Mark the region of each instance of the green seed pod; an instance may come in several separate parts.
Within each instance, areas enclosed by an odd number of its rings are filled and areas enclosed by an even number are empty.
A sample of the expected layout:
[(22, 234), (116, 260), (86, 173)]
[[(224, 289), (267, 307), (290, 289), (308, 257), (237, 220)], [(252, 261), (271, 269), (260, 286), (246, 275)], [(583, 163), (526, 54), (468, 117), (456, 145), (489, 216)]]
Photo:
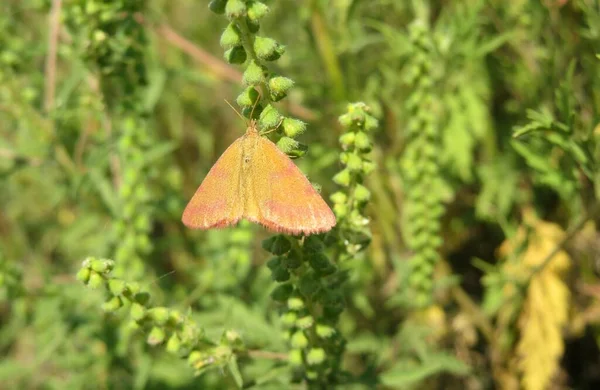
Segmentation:
[(314, 235), (309, 235), (311, 236), (306, 237), (303, 245), (303, 249), (304, 253), (314, 253), (321, 252), (325, 250), (325, 246), (322, 240), (318, 237)]
[(315, 381), (319, 378), (319, 374), (317, 371), (313, 370), (307, 370), (305, 373), (306, 378), (310, 381)]
[(294, 290), (293, 286), (289, 284), (282, 284), (278, 286), (271, 292), (271, 298), (276, 301), (279, 302), (283, 302), (285, 301), (290, 297)]
[(292, 250), (284, 259), (283, 261), (283, 265), (288, 269), (296, 269), (302, 265), (303, 263), (303, 259), (301, 254), (296, 250)]
[(270, 10), (268, 6), (263, 3), (259, 1), (251, 1), (248, 5), (247, 15), (249, 19), (253, 21), (257, 21), (263, 18)]
[(169, 309), (165, 307), (156, 307), (151, 309), (147, 312), (149, 317), (154, 320), (157, 324), (162, 326), (166, 324), (169, 318)]
[(362, 161), (363, 161), (360, 156), (354, 153), (349, 153), (348, 158), (346, 165), (347, 165), (347, 169), (352, 172), (356, 172), (361, 171), (362, 167)]
[(378, 126), (378, 120), (373, 117), (369, 115), (367, 115), (365, 119), (364, 128), (367, 131), (371, 131), (377, 128)]
[(105, 312), (113, 312), (117, 310), (122, 307), (123, 303), (120, 297), (117, 296), (113, 297), (104, 303), (102, 307)]
[(280, 256), (275, 256), (268, 260), (266, 264), (268, 268), (272, 271), (282, 266), (282, 257)]
[(285, 117), (282, 123), (283, 130), (285, 135), (289, 137), (293, 138), (304, 132), (306, 129), (306, 124), (298, 119), (291, 118)]
[(304, 296), (309, 297), (318, 292), (321, 287), (321, 283), (319, 279), (312, 273), (307, 274), (302, 276), (299, 282), (298, 286), (300, 293)]
[(348, 206), (345, 204), (340, 204), (342, 203), (338, 204), (335, 204), (333, 208), (333, 210), (337, 218), (342, 218), (348, 215)]
[(303, 361), (303, 357), (302, 350), (300, 349), (293, 349), (289, 351), (288, 359), (289, 363), (293, 366), (301, 366), (304, 364)]
[(288, 299), (287, 305), (290, 310), (295, 310), (297, 311), (303, 309), (305, 305), (302, 299), (298, 297), (292, 297)]
[(375, 164), (373, 162), (365, 160), (363, 160), (361, 169), (364, 174), (367, 175), (372, 172), (375, 168)]
[(314, 323), (314, 319), (312, 316), (308, 315), (301, 318), (298, 318), (295, 323), (296, 326), (301, 329), (305, 329), (305, 330), (311, 327)]
[(94, 259), (94, 260), (90, 262), (90, 268), (94, 271), (98, 273), (106, 273), (111, 271), (114, 267), (114, 261), (105, 259)]
[(265, 81), (265, 72), (263, 68), (254, 61), (252, 60), (248, 65), (243, 75), (243, 83), (246, 85), (257, 85)]
[(172, 335), (167, 342), (166, 346), (166, 350), (171, 353), (176, 354), (178, 354), (182, 348), (182, 344), (180, 339), (176, 333), (173, 333)]
[(295, 140), (292, 138), (284, 136), (279, 139), (276, 144), (279, 149), (286, 154), (291, 153), (299, 146), (299, 142)]
[(325, 339), (327, 339), (331, 337), (335, 334), (335, 329), (332, 327), (327, 325), (321, 324), (317, 324), (316, 328), (316, 332), (319, 337)]
[(304, 332), (299, 330), (294, 333), (291, 337), (290, 342), (292, 348), (299, 349), (303, 349), (307, 347), (308, 345), (308, 339), (304, 333)]
[(111, 294), (116, 295), (114, 296), (121, 295), (126, 289), (126, 285), (124, 281), (117, 279), (112, 279), (108, 281), (108, 287)]
[(91, 272), (92, 271), (88, 268), (81, 268), (77, 273), (76, 277), (77, 279), (85, 284), (87, 284), (90, 278)]
[(239, 18), (246, 15), (247, 10), (246, 5), (243, 0), (228, 0), (225, 8), (225, 12), (227, 16), (230, 20), (235, 18)]
[(263, 37), (257, 36), (254, 42), (254, 49), (256, 54), (259, 59), (266, 61), (273, 61), (278, 59), (285, 52), (285, 48), (273, 39), (267, 37)]
[(262, 241), (262, 248), (271, 253), (275, 255), (282, 255), (288, 252), (291, 248), (291, 244), (289, 240), (283, 235), (276, 235)]
[(91, 272), (89, 277), (88, 286), (94, 289), (98, 288), (104, 285), (105, 284), (105, 280), (101, 275), (96, 272)]
[(367, 188), (360, 184), (357, 184), (354, 190), (354, 199), (358, 202), (368, 202), (371, 196), (371, 193)]
[(356, 134), (352, 132), (348, 132), (339, 137), (339, 141), (342, 146), (345, 150), (350, 147), (354, 145)]
[(260, 96), (257, 90), (253, 87), (249, 85), (236, 99), (236, 103), (241, 107), (253, 107), (256, 103)]
[(341, 115), (338, 119), (341, 125), (345, 128), (350, 128), (353, 124), (351, 115), (347, 113), (348, 114)]
[(259, 127), (263, 130), (267, 130), (272, 129), (279, 125), (282, 120), (282, 117), (275, 107), (270, 104), (264, 108), (259, 117)]
[(364, 151), (369, 151), (372, 147), (370, 140), (366, 133), (360, 131), (356, 133), (355, 134), (355, 145), (359, 150)]
[(146, 308), (140, 304), (135, 302), (131, 304), (130, 312), (130, 316), (134, 321), (138, 321), (138, 322), (144, 319), (146, 315)]
[(139, 293), (135, 293), (134, 298), (135, 301), (142, 305), (146, 305), (149, 302), (150, 298), (150, 294), (147, 292), (137, 292)]
[(241, 33), (239, 29), (235, 23), (231, 22), (226, 28), (223, 32), (220, 38), (220, 43), (221, 47), (227, 50), (242, 44), (241, 37)]
[(349, 186), (351, 179), (350, 171), (347, 169), (343, 169), (343, 170), (339, 172), (333, 177), (333, 181), (337, 184), (341, 186), (345, 187)]
[(253, 20), (247, 17), (246, 16), (245, 21), (249, 31), (253, 34), (257, 34), (260, 29), (260, 22), (257, 20)]
[(290, 274), (288, 270), (282, 267), (281, 267), (270, 270), (272, 271), (271, 276), (274, 281), (281, 282), (285, 282), (289, 280), (290, 278)]
[(292, 311), (288, 311), (281, 316), (281, 320), (285, 327), (291, 327), (295, 326), (297, 319), (297, 313)]
[(340, 191), (338, 191), (331, 195), (330, 198), (332, 201), (333, 202), (337, 204), (341, 204), (346, 203), (347, 199), (347, 195), (344, 193)]
[(326, 354), (324, 349), (320, 348), (311, 348), (308, 352), (306, 356), (307, 363), (310, 365), (318, 365), (324, 362), (326, 357)]
[(287, 96), (287, 92), (293, 87), (294, 81), (288, 78), (280, 76), (276, 76), (271, 78), (268, 82), (269, 89), (271, 98), (274, 101), (278, 101), (282, 99)]
[(158, 327), (153, 327), (150, 332), (147, 338), (147, 343), (151, 345), (157, 345), (161, 343), (165, 340), (166, 336), (165, 332), (162, 328)]
[(243, 46), (236, 46), (226, 51), (225, 50), (224, 57), (225, 59), (228, 63), (233, 64), (242, 64), (246, 61), (247, 57), (247, 54)]
[(224, 14), (227, 1), (228, 0), (211, 0), (208, 6), (211, 11), (217, 14)]

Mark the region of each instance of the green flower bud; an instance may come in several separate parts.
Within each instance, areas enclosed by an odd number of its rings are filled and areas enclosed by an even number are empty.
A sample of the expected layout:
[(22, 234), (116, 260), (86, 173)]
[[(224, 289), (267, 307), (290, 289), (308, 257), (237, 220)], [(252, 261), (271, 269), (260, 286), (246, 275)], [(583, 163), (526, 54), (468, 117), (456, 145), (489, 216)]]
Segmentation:
[(157, 324), (162, 326), (166, 324), (169, 318), (169, 309), (165, 307), (156, 307), (151, 309), (147, 312), (150, 318), (152, 318)]
[(87, 284), (90, 278), (91, 272), (92, 271), (88, 268), (81, 268), (77, 273), (76, 277), (77, 279), (85, 284)]
[(369, 115), (367, 115), (365, 119), (364, 128), (367, 131), (371, 131), (377, 128), (378, 126), (378, 120), (373, 117)]
[(375, 164), (373, 162), (365, 160), (363, 160), (362, 163), (362, 169), (361, 169), (364, 174), (367, 175), (372, 172), (375, 168)]
[(304, 309), (304, 303), (302, 299), (297, 297), (292, 297), (288, 299), (287, 305), (290, 310), (295, 310), (297, 311), (302, 309), (303, 307)]
[(111, 271), (114, 267), (114, 261), (105, 259), (99, 260), (95, 259), (90, 262), (90, 268), (94, 271), (98, 273), (106, 273)]
[(252, 59), (249, 63), (243, 75), (243, 83), (246, 85), (257, 85), (265, 81), (265, 72), (263, 68), (254, 61)]
[(327, 339), (331, 337), (335, 334), (335, 329), (332, 327), (327, 325), (321, 324), (317, 324), (316, 328), (316, 332), (319, 337), (325, 339)]
[(343, 170), (339, 172), (333, 177), (333, 181), (337, 184), (341, 186), (345, 187), (349, 186), (351, 179), (350, 171), (347, 169), (343, 169)]
[(310, 381), (315, 381), (319, 378), (319, 374), (317, 371), (313, 370), (307, 370), (305, 373), (306, 378)]
[(268, 81), (268, 85), (272, 101), (278, 101), (282, 99), (287, 96), (287, 92), (293, 87), (294, 81), (288, 78), (280, 76), (277, 76), (272, 78)]
[(247, 10), (245, 2), (242, 0), (228, 0), (225, 9), (226, 16), (230, 19), (239, 18), (245, 15)]
[(316, 253), (308, 256), (308, 261), (310, 265), (318, 274), (323, 275), (329, 275), (335, 272), (336, 270), (335, 266), (328, 260), (327, 256), (323, 253)]
[(321, 283), (314, 274), (310, 273), (302, 276), (299, 282), (298, 286), (300, 293), (304, 296), (309, 297), (316, 293), (321, 287)]
[(302, 265), (303, 261), (301, 254), (297, 251), (294, 250), (289, 253), (288, 256), (283, 259), (282, 265), (288, 269), (296, 269)]
[(306, 130), (306, 124), (298, 119), (290, 118), (285, 117), (282, 123), (283, 130), (285, 135), (289, 137), (293, 138), (302, 133)]
[(254, 49), (256, 54), (259, 59), (267, 61), (273, 61), (278, 59), (283, 54), (285, 50), (283, 46), (273, 39), (267, 37), (263, 37), (257, 36), (254, 42)]
[(247, 58), (247, 54), (243, 46), (237, 46), (225, 51), (224, 56), (225, 60), (230, 64), (241, 64), (245, 62)]
[(347, 169), (351, 171), (352, 172), (357, 172), (361, 170), (362, 166), (362, 161), (361, 157), (356, 154), (352, 153), (348, 155), (348, 160), (346, 164), (347, 165)]
[(145, 318), (146, 312), (146, 308), (140, 304), (135, 302), (131, 304), (130, 313), (130, 317), (135, 321), (140, 321)]
[(294, 349), (289, 352), (288, 359), (289, 363), (293, 366), (302, 366), (303, 364), (303, 359), (302, 350), (298, 349)]
[(288, 270), (282, 267), (281, 267), (270, 270), (272, 271), (271, 276), (274, 281), (281, 282), (285, 282), (289, 280), (290, 278), (290, 274)]
[[(337, 204), (342, 204), (346, 203), (347, 199), (347, 195), (344, 193), (340, 191), (338, 191), (331, 195), (330, 198), (332, 201), (333, 202)], [(308, 236), (311, 237), (313, 236)]]
[(88, 286), (94, 289), (98, 288), (104, 285), (105, 281), (105, 279), (99, 274), (95, 272), (91, 272), (89, 277)]
[(297, 319), (296, 323), (295, 323), (298, 328), (303, 329), (307, 329), (311, 327), (314, 323), (314, 319), (312, 316), (308, 315), (301, 318)]
[(159, 327), (153, 327), (150, 332), (147, 338), (147, 343), (151, 345), (157, 345), (161, 343), (165, 340), (166, 336), (164, 329), (163, 329)]
[(367, 188), (360, 184), (357, 184), (354, 190), (354, 198), (357, 202), (361, 203), (366, 202), (370, 199), (371, 193)]
[(356, 136), (356, 134), (352, 132), (348, 132), (339, 137), (339, 141), (343, 148), (346, 149), (354, 144)]
[(352, 118), (350, 114), (345, 114), (341, 116), (338, 119), (341, 125), (345, 128), (349, 128), (353, 125)]
[(253, 34), (257, 34), (260, 29), (260, 22), (257, 20), (253, 20), (247, 17), (246, 17), (245, 21), (249, 31)]
[(291, 248), (291, 244), (289, 240), (283, 235), (276, 235), (262, 241), (262, 248), (271, 253), (277, 255), (281, 255), (287, 253)]
[(149, 302), (150, 298), (150, 294), (147, 292), (137, 292), (139, 293), (135, 293), (134, 298), (135, 301), (142, 305), (146, 305)]
[(285, 301), (290, 297), (294, 290), (293, 286), (289, 284), (282, 284), (278, 286), (271, 292), (271, 298), (276, 301), (279, 302), (283, 302)]
[(298, 147), (299, 144), (300, 143), (292, 138), (286, 137), (285, 136), (280, 138), (277, 142), (277, 147), (283, 152), (287, 154), (290, 153)]
[(182, 347), (182, 345), (181, 341), (176, 333), (172, 333), (174, 334), (171, 336), (167, 342), (166, 349), (169, 352), (175, 354), (179, 353)]
[(236, 24), (232, 21), (227, 27), (222, 34), (220, 38), (220, 45), (225, 49), (230, 49), (234, 47), (242, 45), (241, 38), (241, 33), (239, 29)]
[(291, 336), (290, 343), (292, 347), (292, 348), (299, 349), (303, 349), (307, 347), (308, 345), (308, 339), (304, 333), (303, 331), (297, 331)]
[(120, 295), (125, 291), (126, 287), (126, 285), (124, 281), (117, 279), (112, 279), (108, 281), (108, 284), (109, 290), (114, 296)]
[(275, 107), (270, 104), (264, 108), (259, 117), (259, 127), (263, 130), (271, 129), (274, 128), (280, 124), (282, 120), (282, 117)]
[(256, 103), (260, 96), (257, 90), (253, 87), (249, 85), (236, 99), (236, 103), (241, 107), (253, 107)]
[(314, 235), (309, 235), (311, 236), (306, 237), (303, 245), (303, 249), (305, 253), (312, 253), (321, 252), (325, 250), (325, 246), (322, 240), (318, 237)]
[(217, 14), (222, 14), (225, 12), (225, 8), (227, 1), (228, 0), (211, 0), (208, 6), (211, 11)]
[(268, 260), (266, 264), (268, 268), (272, 271), (282, 266), (282, 257), (280, 256), (275, 256)]
[(269, 11), (269, 7), (263, 3), (259, 1), (253, 1), (248, 4), (248, 8), (247, 15), (248, 13), (248, 18), (253, 21), (257, 21), (263, 18)]
[(287, 327), (291, 327), (295, 325), (297, 319), (297, 315), (294, 311), (289, 311), (287, 312), (281, 316), (281, 320), (283, 324)]
[(326, 355), (324, 349), (320, 348), (311, 348), (308, 352), (306, 358), (308, 365), (318, 365), (324, 362), (326, 357)]
[(345, 204), (334, 204), (333, 210), (336, 216), (336, 217), (341, 218), (345, 217), (348, 213), (348, 206)]
[(372, 146), (369, 138), (366, 133), (360, 131), (355, 134), (355, 144), (358, 149), (362, 151), (366, 151), (370, 150)]
[(122, 307), (123, 303), (120, 297), (117, 296), (113, 297), (104, 303), (102, 307), (105, 312), (113, 312), (117, 310)]

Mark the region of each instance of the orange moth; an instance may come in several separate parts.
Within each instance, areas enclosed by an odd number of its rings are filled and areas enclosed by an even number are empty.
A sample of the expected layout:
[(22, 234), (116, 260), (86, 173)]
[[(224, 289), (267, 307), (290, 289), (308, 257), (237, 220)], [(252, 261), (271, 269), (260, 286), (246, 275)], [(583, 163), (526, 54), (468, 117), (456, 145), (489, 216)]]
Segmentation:
[(306, 235), (330, 231), (336, 223), (334, 214), (319, 194), (287, 155), (277, 148), (275, 144), (258, 133), (256, 121), (251, 121), (245, 134), (231, 144), (213, 166), (183, 212), (182, 221), (188, 228), (201, 229), (220, 228), (236, 224), (242, 218), (263, 225), (269, 230), (297, 235), (302, 234)]

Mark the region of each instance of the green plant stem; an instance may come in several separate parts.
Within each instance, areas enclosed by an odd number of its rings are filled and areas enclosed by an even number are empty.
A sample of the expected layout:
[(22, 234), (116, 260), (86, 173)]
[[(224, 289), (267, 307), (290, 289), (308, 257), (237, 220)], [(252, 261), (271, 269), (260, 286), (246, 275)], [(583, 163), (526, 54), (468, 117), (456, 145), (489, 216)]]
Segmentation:
[(313, 0), (311, 3), (311, 27), (316, 44), (320, 55), (322, 59), (332, 87), (332, 94), (336, 101), (340, 101), (344, 99), (346, 95), (342, 73), (329, 32), (322, 13), (322, 10), (317, 1)]

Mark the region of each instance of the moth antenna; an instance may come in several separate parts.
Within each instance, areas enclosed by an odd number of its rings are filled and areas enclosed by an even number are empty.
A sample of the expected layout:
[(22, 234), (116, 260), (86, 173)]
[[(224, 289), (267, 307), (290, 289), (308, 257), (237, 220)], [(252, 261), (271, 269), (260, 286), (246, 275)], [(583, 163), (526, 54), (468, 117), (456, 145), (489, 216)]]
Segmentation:
[(254, 119), (253, 118), (253, 114), (256, 107), (260, 100), (261, 95), (259, 94), (257, 97), (257, 98), (253, 105), (250, 115), (250, 120)]
[(247, 127), (248, 123), (247, 118), (245, 118), (232, 104), (231, 105), (227, 99), (224, 99), (225, 101), (233, 110), (244, 122)]
[(283, 122), (284, 118), (281, 118), (281, 119), (276, 127), (272, 129), (265, 132), (260, 133), (261, 135), (265, 135), (278, 130), (278, 129), (281, 125)]

